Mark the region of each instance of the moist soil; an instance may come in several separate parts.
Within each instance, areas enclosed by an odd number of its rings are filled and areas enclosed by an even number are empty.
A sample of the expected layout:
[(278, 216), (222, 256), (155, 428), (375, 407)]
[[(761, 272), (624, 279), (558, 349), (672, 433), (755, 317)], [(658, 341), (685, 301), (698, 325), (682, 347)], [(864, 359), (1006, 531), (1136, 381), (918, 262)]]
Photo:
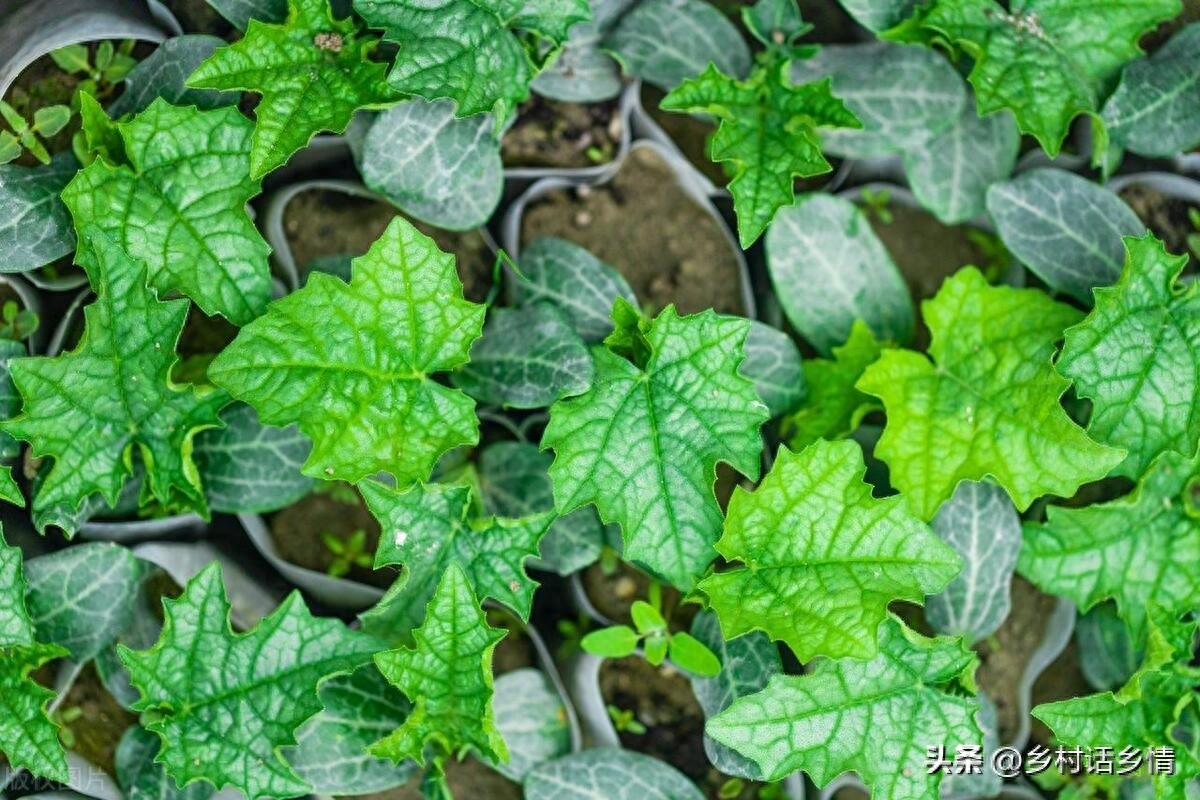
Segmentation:
[(1200, 211), (1200, 207), (1193, 206), (1184, 200), (1170, 197), (1148, 186), (1140, 184), (1131, 184), (1120, 191), (1119, 196), (1134, 212), (1138, 217), (1165, 245), (1168, 251), (1175, 254), (1188, 254), (1187, 235), (1197, 232), (1189, 218), (1189, 210), (1194, 208)]
[[(1082, 670), (1077, 640), (1072, 636), (1064, 650), (1034, 682), (1031, 693), (1031, 707), (1046, 703), (1087, 696), (1096, 692), (1087, 681)], [(1047, 747), (1052, 744), (1053, 738), (1047, 726), (1038, 719), (1032, 718), (1031, 742)]]
[(690, 164), (703, 174), (714, 186), (725, 187), (729, 179), (722, 166), (708, 158), (708, 140), (716, 127), (713, 121), (700, 116), (662, 110), (660, 105), (665, 93), (655, 86), (643, 84), (641, 91), (641, 106), (671, 139)]
[[(272, 515), (269, 520), (269, 530), (279, 557), (293, 564), (320, 573), (327, 574), (336, 557), (322, 541), (322, 535), (327, 532), (345, 543), (359, 529), (366, 533), (365, 552), (373, 559), (379, 543), (381, 528), (355, 490), (345, 486), (347, 491), (353, 492), (357, 502), (345, 502), (329, 493), (314, 493)], [(378, 570), (366, 569), (353, 564), (344, 578), (386, 589), (391, 586), (398, 574), (396, 568), (388, 567)]]
[(713, 307), (720, 313), (743, 314), (745, 310), (741, 299), (739, 261), (719, 222), (678, 187), (674, 173), (663, 159), (648, 149), (634, 149), (609, 184), (594, 187), (584, 186), (552, 191), (527, 206), (522, 220), (521, 241), (525, 243), (539, 236), (557, 236), (575, 242), (620, 271), (629, 282), (640, 301), (658, 310), (673, 302), (680, 313), (689, 314)]
[(528, 167), (566, 169), (585, 168), (611, 162), (619, 149), (624, 125), (617, 100), (588, 104), (558, 102), (534, 95), (532, 99), (521, 105), (515, 123), (501, 138), (501, 154), (505, 167)]
[(105, 689), (93, 665), (89, 663), (82, 671), (61, 702), (57, 712), (60, 719), (64, 713), (76, 708), (81, 713), (74, 719), (64, 724), (74, 736), (75, 743), (72, 749), (87, 761), (100, 768), (109, 775), (115, 777), (115, 753), (121, 737), (126, 729), (138, 721), (137, 716), (124, 709)]
[[(303, 283), (313, 259), (331, 256), (357, 256), (366, 252), (395, 217), (404, 215), (388, 203), (329, 190), (317, 189), (300, 193), (289, 202), (283, 213), (283, 226)], [(440, 249), (455, 256), (457, 269), (467, 299), (477, 302), (485, 301), (491, 285), (494, 256), (487, 242), (478, 231), (452, 232), (438, 229), (423, 222), (406, 217), (420, 231), (434, 240)]]

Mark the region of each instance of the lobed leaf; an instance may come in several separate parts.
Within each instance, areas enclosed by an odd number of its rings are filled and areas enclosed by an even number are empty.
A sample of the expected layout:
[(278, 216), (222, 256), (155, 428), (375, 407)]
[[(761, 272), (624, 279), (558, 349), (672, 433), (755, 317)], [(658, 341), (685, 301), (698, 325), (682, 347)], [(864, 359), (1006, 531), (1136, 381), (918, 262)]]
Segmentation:
[(237, 93), (187, 88), (186, 82), (189, 75), (218, 48), (225, 44), (224, 40), (210, 35), (184, 35), (169, 38), (135, 66), (125, 78), (125, 89), (108, 107), (108, 113), (114, 118), (141, 112), (150, 106), (155, 99), (160, 98), (173, 105), (193, 105), (202, 110), (228, 105), (236, 105), (241, 96)]
[(161, 739), (153, 733), (136, 724), (130, 726), (121, 737), (113, 757), (117, 782), (130, 800), (209, 800), (216, 792), (211, 785), (200, 782), (191, 784), (181, 790), (167, 773), (162, 764), (156, 760), (161, 748)]
[(0, 750), (13, 768), (27, 769), (35, 775), (64, 783), (70, 780), (65, 750), (59, 740), (59, 728), (47, 712), (47, 703), (55, 697), (55, 693), (41, 686), (30, 677), (32, 672), (54, 659), (65, 656), (67, 651), (53, 645), (34, 644), (0, 649)]

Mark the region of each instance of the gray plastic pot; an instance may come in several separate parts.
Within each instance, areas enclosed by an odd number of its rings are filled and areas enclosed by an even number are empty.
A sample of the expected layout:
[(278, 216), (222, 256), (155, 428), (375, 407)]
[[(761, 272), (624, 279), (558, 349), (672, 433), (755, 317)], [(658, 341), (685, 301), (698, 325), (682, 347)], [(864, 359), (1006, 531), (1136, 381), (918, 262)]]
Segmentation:
[[(1140, 185), (1154, 190), (1170, 198), (1180, 200), (1195, 206), (1200, 206), (1200, 180), (1168, 172), (1144, 172), (1119, 175), (1108, 181), (1106, 187), (1115, 193), (1133, 185)], [(1200, 175), (1200, 163), (1197, 163), (1197, 174)]]
[(630, 155), (643, 149), (653, 152), (666, 163), (673, 174), (679, 188), (714, 220), (734, 255), (738, 266), (738, 292), (746, 317), (756, 318), (756, 309), (753, 288), (743, 251), (725, 219), (713, 203), (702, 176), (676, 151), (651, 140), (640, 140), (634, 142), (623, 159), (614, 163), (600, 180), (572, 180), (561, 177), (544, 178), (532, 184), (515, 200), (504, 215), (500, 229), (500, 238), (503, 249), (519, 262), (521, 243), (521, 223), (525, 210), (529, 205), (553, 191), (587, 185), (602, 185), (619, 172)]

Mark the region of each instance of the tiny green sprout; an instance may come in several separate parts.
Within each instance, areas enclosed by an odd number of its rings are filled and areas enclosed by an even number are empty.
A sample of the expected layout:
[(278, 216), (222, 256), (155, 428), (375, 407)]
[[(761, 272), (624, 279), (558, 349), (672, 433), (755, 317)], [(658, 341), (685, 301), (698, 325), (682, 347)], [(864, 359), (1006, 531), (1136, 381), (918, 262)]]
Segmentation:
[(890, 224), (894, 221), (894, 217), (889, 207), (890, 201), (890, 192), (883, 188), (878, 190), (867, 187), (861, 190), (860, 199), (868, 214), (873, 216), (885, 224)]
[(1012, 256), (997, 234), (980, 229), (970, 228), (966, 233), (968, 240), (983, 253), (983, 263), (978, 265), (988, 282), (997, 285), (1008, 271), (1012, 263)]
[(62, 708), (55, 712), (54, 717), (59, 726), (59, 738), (65, 748), (72, 749), (76, 746), (76, 738), (69, 725), (83, 717), (83, 711), (80, 707), (71, 706)]
[(328, 532), (322, 532), (321, 537), (322, 542), (328, 551), (335, 556), (327, 569), (327, 573), (333, 577), (343, 577), (349, 573), (352, 567), (356, 566), (365, 569), (370, 569), (373, 565), (372, 555), (366, 551), (366, 532), (360, 529), (352, 532), (344, 542), (333, 534)]
[(77, 86), (71, 107), (78, 109), (79, 95), (85, 92), (101, 100), (109, 98), (118, 84), (124, 79), (137, 63), (132, 54), (135, 40), (125, 40), (115, 47), (111, 41), (105, 40), (96, 45), (94, 60), (89, 57), (89, 48), (83, 44), (73, 44), (51, 52), (50, 56), (58, 67), (68, 74), (85, 76)]
[(618, 732), (627, 732), (636, 735), (644, 735), (647, 731), (646, 727), (637, 719), (633, 710), (627, 709), (620, 709), (610, 703), (607, 707), (608, 714)]
[(741, 795), (745, 787), (744, 781), (738, 778), (729, 778), (718, 788), (718, 797), (721, 800), (733, 800)]
[(557, 653), (560, 659), (566, 659), (582, 649), (582, 640), (589, 630), (591, 620), (584, 614), (580, 614), (575, 620), (563, 618), (557, 621), (556, 628), (562, 640), (557, 649)]
[(4, 302), (2, 310), (2, 320), (0, 320), (0, 338), (16, 341), (22, 341), (30, 337), (37, 329), (39, 325), (39, 319), (36, 313), (20, 307), (16, 301), (11, 299)]
[(593, 145), (585, 149), (585, 154), (589, 161), (595, 164), (599, 164), (608, 160), (608, 156), (603, 148)]
[(11, 105), (0, 99), (0, 115), (11, 130), (0, 130), (0, 164), (7, 163), (19, 157), (23, 151), (28, 151), (42, 164), (49, 163), (51, 157), (41, 139), (53, 137), (66, 126), (71, 117), (71, 109), (61, 105), (52, 105), (35, 110), (32, 124)]

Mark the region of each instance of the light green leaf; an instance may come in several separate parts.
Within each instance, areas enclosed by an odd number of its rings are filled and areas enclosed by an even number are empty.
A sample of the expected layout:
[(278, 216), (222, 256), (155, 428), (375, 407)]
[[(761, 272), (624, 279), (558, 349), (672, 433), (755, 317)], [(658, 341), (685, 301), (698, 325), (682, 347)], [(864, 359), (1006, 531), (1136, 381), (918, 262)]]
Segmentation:
[(88, 543), (31, 559), (25, 567), (28, 584), (27, 607), (40, 641), (65, 648), (74, 662), (81, 664), (92, 659), (115, 642), (130, 625), (148, 565), (134, 557), (129, 549), (108, 543)]
[[(25, 342), (0, 338), (0, 420), (11, 419), (21, 411), (21, 397), (12, 379), (10, 366), (13, 359), (27, 356), (30, 352)], [(7, 433), (0, 431), (0, 464), (15, 464), (20, 458), (22, 451), (20, 443)], [(8, 478), (12, 477), (10, 472)]]
[(503, 165), (492, 119), (486, 115), (463, 119), (455, 118), (455, 104), (447, 98), (431, 102), (419, 97), (395, 106), (376, 117), (365, 135), (359, 160), (361, 174), (366, 185), (414, 217), (447, 230), (469, 230), (486, 224), (499, 204), (503, 190)]
[(271, 23), (282, 23), (286, 18), (288, 10), (287, 0), (205, 0), (213, 8), (240, 31), (245, 31), (250, 21), (256, 19)]
[(1054, 372), (1050, 360), (1064, 328), (1080, 320), (1080, 312), (1052, 300), (1039, 290), (989, 286), (979, 270), (969, 266), (945, 281), (937, 296), (923, 304), (923, 316), (931, 332), (929, 356), (906, 350), (888, 350), (865, 371), (856, 388), (881, 398), (889, 419), (875, 453), (889, 466), (891, 480), (922, 519), (931, 519), (942, 502), (949, 499), (959, 481), (992, 477), (1007, 490), (1020, 512), (1042, 495), (1071, 496), (1080, 485), (1105, 477), (1124, 457), (1125, 452), (1093, 442), (1068, 416), (1058, 401), (1070, 384)]
[(803, 21), (797, 0), (758, 0), (742, 11), (742, 21), (751, 35), (767, 48), (792, 45), (799, 38), (810, 31), (815, 27)]
[(1096, 307), (1081, 323), (1067, 330), (1057, 371), (1074, 382), (1078, 394), (1092, 400), (1092, 412), (1087, 431), (1098, 441), (1130, 451), (1118, 471), (1135, 479), (1144, 473), (1156, 456), (1165, 451), (1191, 455), (1200, 439), (1200, 397), (1195, 389), (1200, 380), (1200, 292), (1195, 283), (1181, 284), (1180, 277), (1189, 260), (1187, 256), (1171, 256), (1151, 233), (1139, 238), (1127, 237), (1124, 241), (1126, 253), (1124, 272), (1115, 286), (1095, 289)]
[(145, 726), (162, 737), (161, 761), (180, 787), (202, 779), (219, 788), (232, 785), (252, 800), (264, 797), (287, 797), (308, 793), (310, 788), (281, 757), (280, 748), (293, 744), (296, 728), (322, 708), (317, 692), (318, 683), (335, 674), (348, 672), (367, 662), (378, 647), (377, 641), (350, 631), (341, 621), (312, 617), (297, 592), (247, 634), (233, 634), (229, 621), (229, 608), (218, 565), (212, 564), (190, 581), (180, 600), (164, 600), (165, 622), (160, 639), (150, 650), (136, 651), (121, 647), (119, 653), (142, 697), (134, 708), (142, 713)]
[(61, 525), (69, 536), (75, 532), (74, 515), (89, 496), (99, 494), (112, 507), (130, 474), (134, 452), (148, 470), (142, 497), (153, 496), (160, 504), (208, 513), (191, 452), (193, 436), (199, 431), (219, 425), (217, 413), (229, 398), (222, 392), (171, 383), (169, 375), (189, 304), (184, 299), (161, 302), (144, 285), (146, 271), (94, 226), (83, 232), (84, 245), (76, 256), (99, 293), (95, 301), (84, 309), (86, 329), (78, 348), (60, 356), (17, 359), (11, 362), (12, 376), (25, 402), (22, 415), (0, 424), (4, 431), (30, 443), (35, 457), (53, 457), (53, 464), (33, 499), (33, 510), (41, 531), (49, 524)]
[(46, 710), (48, 702), (55, 697), (54, 692), (44, 688), (29, 677), (32, 672), (52, 660), (66, 655), (66, 651), (56, 646), (35, 644), (31, 646), (18, 646), (8, 649), (0, 648), (0, 750), (15, 769), (25, 768), (37, 776), (64, 783), (70, 780), (65, 752), (58, 738), (58, 727), (50, 718)]
[(634, 751), (612, 748), (594, 748), (545, 763), (531, 771), (524, 782), (525, 800), (593, 800), (598, 797), (607, 800), (703, 800), (704, 796), (686, 776), (667, 763)]
[(794, 341), (785, 333), (764, 323), (753, 320), (744, 347), (745, 357), (740, 368), (741, 374), (753, 381), (758, 396), (767, 407), (773, 418), (792, 410), (804, 399), (806, 392), (803, 369), (799, 351)]
[(1072, 599), (1083, 611), (1108, 598), (1115, 599), (1120, 614), (1136, 636), (1143, 630), (1148, 609), (1155, 606), (1172, 615), (1200, 607), (1200, 577), (1192, 567), (1200, 555), (1200, 526), (1197, 522), (1196, 491), (1200, 457), (1166, 453), (1153, 463), (1133, 493), (1111, 501), (1082, 508), (1048, 507), (1046, 523), (1027, 525), (1019, 565), (1020, 572), (1045, 591)]
[(465, 300), (453, 260), (403, 218), (396, 218), (366, 254), (354, 260), (350, 284), (324, 273), (311, 274), (304, 288), (272, 304), (267, 314), (245, 327), (209, 367), (209, 378), (255, 408), (263, 422), (281, 427), (295, 423), (315, 444), (302, 469), (305, 475), (353, 483), (382, 471), (390, 472), (402, 486), (428, 477), (437, 459), (450, 448), (477, 442), (478, 429), (473, 400), (434, 381), (430, 376), (464, 364), (471, 344), (480, 334), (485, 308)]
[(496, 765), (501, 774), (517, 782), (522, 781), (530, 771), (541, 764), (569, 753), (571, 749), (571, 738), (564, 703), (544, 673), (536, 669), (524, 668), (496, 677), (494, 710), (497, 727), (508, 748), (510, 761)]
[(481, 337), (472, 346), (469, 362), (453, 376), (453, 384), (483, 404), (522, 409), (544, 408), (563, 397), (581, 394), (591, 386), (594, 373), (591, 357), (584, 343), (561, 311), (549, 305), (536, 305), (518, 309), (493, 308), (490, 312)]
[[(552, 519), (550, 512), (516, 520), (492, 517), (473, 520), (471, 488), (460, 485), (418, 483), (401, 492), (374, 481), (365, 481), (358, 485), (368, 506), (383, 530), (375, 560), (376, 568), (386, 565), (403, 565), (405, 571), (384, 602), (404, 609), (414, 626), (447, 568), (452, 564), (460, 567), (479, 599), (490, 598), (511, 608), (527, 623), (537, 583), (525, 573), (524, 560), (537, 555), (538, 543)], [(398, 626), (397, 634), (407, 630)]]
[(876, 654), (877, 629), (887, 616), (887, 605), (894, 600), (918, 601), (944, 588), (961, 570), (963, 560), (909, 510), (901, 497), (873, 500), (870, 486), (862, 480), (866, 470), (858, 443), (817, 441), (798, 455), (781, 446), (774, 467), (754, 492), (735, 488), (718, 552), (736, 566), (703, 579), (698, 586), (708, 597), (728, 638), (758, 629), (787, 644), (804, 663), (817, 656), (871, 658)]
[(0, 500), (22, 508), (27, 504), (20, 488), (12, 474), (12, 467), (3, 464), (0, 468)]
[(906, 343), (911, 339), (915, 322), (912, 301), (903, 277), (869, 223), (864, 213), (848, 200), (828, 194), (803, 194), (794, 205), (781, 210), (766, 237), (768, 271), (779, 302), (791, 323), (820, 353), (828, 355), (837, 344), (847, 341), (856, 320), (864, 321), (877, 340)]
[[(539, 451), (536, 445), (518, 442), (500, 441), (487, 446), (479, 455), (477, 467), (483, 502), (488, 512), (497, 516), (516, 518), (554, 510), (553, 485), (549, 472), (554, 456)], [(539, 558), (560, 575), (569, 575), (595, 563), (609, 537), (594, 508), (586, 507), (555, 518), (540, 543)]]
[(0, 529), (0, 594), (0, 648), (33, 646), (35, 639), (35, 632), (26, 605), (27, 583), (23, 566), (23, 555), (20, 549), (7, 544)]
[(587, 653), (609, 659), (624, 658), (635, 653), (641, 637), (638, 632), (627, 626), (621, 625), (615, 625), (589, 632), (580, 642), (581, 649)]
[(715, 161), (728, 162), (727, 171), (732, 178), (729, 184), (737, 215), (739, 240), (746, 249), (765, 231), (779, 210), (794, 202), (793, 178), (819, 175), (832, 170), (821, 151), (821, 140), (815, 129), (820, 126), (859, 127), (859, 121), (831, 91), (828, 78), (816, 82), (795, 84), (787, 77), (787, 62), (757, 68), (746, 81), (736, 80), (710, 65), (703, 73), (682, 83), (665, 97), (660, 105), (664, 110), (711, 114), (719, 119), (718, 127), (709, 144), (709, 156)]
[(702, 0), (640, 0), (624, 13), (603, 41), (602, 47), (616, 55), (628, 74), (669, 92), (687, 79), (697, 76), (711, 65), (719, 72), (738, 78), (746, 77), (752, 64), (750, 51), (737, 28), (712, 5)]
[(207, 783), (194, 783), (181, 790), (168, 775), (162, 764), (155, 760), (162, 746), (159, 737), (138, 725), (131, 725), (120, 739), (114, 757), (117, 781), (129, 800), (208, 800), (215, 794), (215, 789)]
[[(555, 403), (542, 443), (557, 454), (551, 470), (557, 510), (562, 514), (593, 502), (605, 522), (619, 522), (625, 539), (625, 558), (640, 563), (677, 586), (687, 588), (707, 568), (715, 553), (713, 546), (721, 531), (722, 515), (713, 492), (716, 462), (724, 461), (746, 477), (757, 478), (762, 444), (758, 430), (768, 415), (752, 384), (738, 373), (749, 323), (707, 311), (682, 318), (670, 305), (652, 322), (636, 322), (636, 331), (622, 325), (606, 340), (609, 348), (595, 350), (596, 380), (587, 394)], [(628, 338), (643, 357), (634, 364), (614, 351)], [(614, 309), (614, 320), (636, 312), (619, 299)]]
[(203, 110), (228, 105), (236, 105), (241, 97), (238, 93), (191, 89), (186, 86), (187, 77), (219, 47), (226, 44), (221, 38), (205, 35), (185, 35), (170, 38), (134, 67), (126, 77), (124, 90), (109, 107), (109, 114), (114, 118), (143, 111), (158, 97), (174, 105), (193, 105)]
[(369, 664), (348, 675), (333, 677), (318, 688), (323, 709), (302, 726), (296, 735), (297, 747), (285, 750), (285, 756), (300, 777), (312, 784), (314, 792), (329, 796), (387, 791), (408, 782), (417, 772), (415, 762), (407, 761), (398, 764), (369, 755), (366, 748), (403, 723), (412, 707), (407, 699), (387, 681), (373, 664)]
[(1082, 177), (1055, 168), (1040, 168), (1025, 172), (1009, 181), (995, 184), (987, 191), (987, 207), (1007, 248), (1028, 267), (1054, 289), (1091, 304), (1093, 287), (1109, 285), (1118, 279), (1124, 258), (1122, 236), (1141, 234), (1146, 227), (1125, 203), (1110, 191)]
[(575, 23), (587, 20), (591, 16), (586, 0), (543, 0), (529, 3), (510, 0), (355, 0), (354, 6), (371, 27), (383, 29), (385, 38), (401, 45), (402, 50), (386, 80), (400, 93), (420, 96), (430, 100), (446, 97), (455, 101), (460, 118), (492, 111), (498, 131), (507, 121), (519, 103), (529, 98), (529, 85), (542, 63), (529, 39), (547, 42), (553, 50), (567, 38), (568, 30)]
[(778, 780), (798, 769), (804, 769), (820, 787), (848, 769), (857, 772), (877, 800), (903, 800), (936, 797), (942, 773), (933, 773), (925, 767), (926, 748), (940, 744), (950, 751), (962, 744), (982, 744), (982, 734), (975, 720), (978, 701), (961, 695), (961, 689), (974, 690), (975, 655), (958, 640), (943, 637), (928, 639), (908, 630), (896, 617), (889, 617), (879, 629), (878, 654), (870, 662), (853, 659), (821, 660), (811, 674), (800, 676), (775, 675), (762, 692), (743, 697), (708, 722), (707, 733), (758, 763), (769, 780)]
[(927, 598), (925, 615), (932, 628), (939, 634), (962, 635), (972, 644), (991, 636), (1009, 616), (1011, 583), (1021, 545), (1021, 522), (1012, 502), (1002, 488), (989, 483), (961, 482), (950, 499), (939, 509), (932, 522), (933, 531), (962, 557), (964, 568), (942, 593)]
[(260, 424), (253, 408), (243, 403), (233, 403), (220, 413), (224, 427), (202, 432), (196, 439), (193, 453), (210, 506), (214, 510), (227, 513), (251, 512), (260, 513), (281, 509), (297, 501), (313, 490), (316, 480), (301, 473), (301, 466), (311, 451), (312, 444), (294, 425), (280, 428)]
[(968, 78), (975, 89), (980, 116), (1005, 108), (1012, 109), (1021, 132), (1032, 134), (1051, 157), (1057, 155), (1072, 120), (1081, 113), (1098, 111), (1100, 99), (1110, 90), (1124, 64), (1141, 54), (1138, 38), (1180, 11), (1179, 0), (1146, 0), (1132, 4), (1111, 0), (1082, 4), (1076, 0), (1014, 0), (1007, 8), (992, 0), (937, 0), (894, 34), (919, 38), (935, 34), (946, 38), (975, 60)]
[(1011, 114), (1003, 111), (983, 117), (977, 115), (972, 104), (968, 104), (951, 126), (923, 145), (904, 152), (904, 166), (907, 179), (917, 199), (941, 221), (949, 225), (967, 222), (985, 213), (987, 190), (991, 185), (1008, 177), (1015, 165), (1021, 138)]
[(869, 411), (880, 408), (880, 404), (871, 397), (859, 391), (855, 386), (865, 369), (879, 358), (882, 349), (863, 320), (855, 320), (851, 327), (849, 336), (843, 345), (832, 347), (833, 359), (809, 359), (804, 362), (803, 370), (807, 396), (800, 408), (782, 420), (781, 431), (792, 450), (799, 452), (818, 439), (834, 440), (850, 435)]
[(1200, 24), (1194, 23), (1175, 33), (1168, 42), (1148, 58), (1130, 62), (1123, 71), (1120, 83), (1104, 105), (1101, 117), (1108, 131), (1110, 142), (1145, 156), (1170, 157), (1200, 145)]
[(50, 164), (31, 168), (9, 164), (0, 165), (0, 254), (0, 272), (23, 272), (49, 264), (70, 253), (75, 248), (75, 239), (68, 210), (60, 198), (60, 193), (80, 167), (72, 155), (65, 153), (56, 155)]
[(113, 165), (100, 158), (78, 173), (61, 194), (79, 230), (95, 223), (131, 256), (146, 263), (150, 284), (163, 296), (176, 289), (191, 298), (209, 315), (221, 314), (236, 324), (245, 324), (262, 312), (272, 294), (267, 258), (270, 249), (245, 212), (246, 203), (261, 190), (258, 181), (248, 178), (251, 125), (234, 107), (200, 111), (193, 107), (175, 107), (159, 99), (129, 122), (117, 124), (130, 165)]
[(424, 766), (429, 755), (435, 774), (449, 755), (459, 755), (472, 747), (488, 761), (506, 761), (509, 753), (496, 725), (493, 707), (492, 657), (495, 646), (506, 633), (488, 626), (465, 573), (455, 564), (450, 564), (441, 578), (426, 611), (424, 624), (414, 632), (415, 646), (376, 654), (375, 662), (384, 676), (403, 692), (413, 704), (412, 712), (402, 725), (370, 748), (371, 754), (396, 761), (409, 758)]
[(255, 180), (287, 162), (290, 156), (307, 145), (312, 136), (321, 131), (343, 132), (358, 108), (377, 107), (397, 98), (384, 84), (385, 64), (370, 59), (377, 40), (361, 41), (358, 26), (352, 19), (335, 20), (327, 0), (289, 0), (287, 21), (280, 25), (250, 20), (243, 38), (218, 50), (195, 70), (186, 82), (192, 88), (254, 91), (263, 98), (255, 108), (256, 124), (251, 142), (250, 175)]
[(544, 302), (557, 306), (567, 317), (578, 334), (589, 344), (601, 342), (614, 328), (609, 312), (618, 296), (637, 306), (637, 300), (627, 281), (616, 269), (601, 261), (584, 248), (568, 240), (555, 237), (538, 237), (523, 248), (520, 259), (521, 272), (523, 276), (509, 282), (509, 295), (512, 303), (523, 306)]

